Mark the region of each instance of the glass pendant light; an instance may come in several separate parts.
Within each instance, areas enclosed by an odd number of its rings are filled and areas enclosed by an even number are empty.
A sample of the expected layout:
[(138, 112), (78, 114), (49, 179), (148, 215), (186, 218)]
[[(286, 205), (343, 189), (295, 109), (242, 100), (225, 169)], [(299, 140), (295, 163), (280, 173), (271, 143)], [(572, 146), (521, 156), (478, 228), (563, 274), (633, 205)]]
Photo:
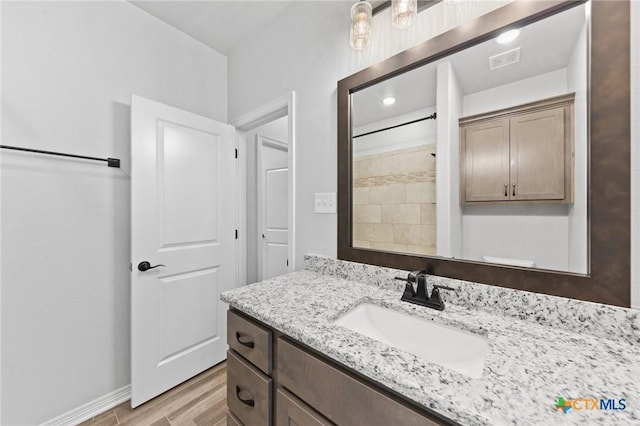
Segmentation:
[(372, 11), (372, 5), (366, 1), (360, 1), (351, 6), (351, 19), (350, 42), (351, 47), (355, 50), (362, 50), (368, 46), (371, 35)]
[(417, 0), (392, 0), (392, 6), (391, 14), (393, 27), (403, 30), (408, 28), (414, 24), (417, 14)]

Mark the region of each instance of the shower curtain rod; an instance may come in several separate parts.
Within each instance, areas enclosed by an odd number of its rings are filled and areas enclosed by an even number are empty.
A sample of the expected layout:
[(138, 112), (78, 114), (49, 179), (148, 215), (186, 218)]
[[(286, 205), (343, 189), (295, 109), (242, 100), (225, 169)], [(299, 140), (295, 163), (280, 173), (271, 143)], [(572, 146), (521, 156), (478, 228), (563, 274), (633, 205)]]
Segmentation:
[(434, 113), (428, 116), (414, 120), (403, 123), (396, 125), (380, 129), (365, 133), (358, 135), (352, 137), (353, 139), (369, 135), (388, 130), (419, 122), (431, 119), (435, 120), (436, 118), (437, 120), (437, 114), (435, 111)]
[(79, 155), (49, 151), (26, 148), (4, 145), (0, 145), (0, 148), (5, 149), (28, 152), (34, 153), (51, 155), (83, 159), (90, 160), (107, 162), (108, 167), (119, 168), (120, 166), (120, 159), (110, 157), (106, 159)]

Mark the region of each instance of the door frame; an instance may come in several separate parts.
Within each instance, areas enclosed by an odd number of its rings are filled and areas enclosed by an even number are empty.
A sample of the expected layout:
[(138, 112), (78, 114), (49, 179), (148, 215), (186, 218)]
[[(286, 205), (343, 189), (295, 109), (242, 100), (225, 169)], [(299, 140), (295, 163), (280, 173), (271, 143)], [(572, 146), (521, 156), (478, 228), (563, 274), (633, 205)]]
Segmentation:
[(255, 240), (257, 243), (256, 247), (258, 248), (257, 253), (258, 266), (257, 270), (258, 280), (261, 281), (265, 279), (265, 240), (259, 235), (263, 233), (265, 225), (265, 213), (264, 209), (265, 193), (265, 182), (262, 175), (262, 159), (263, 155), (262, 148), (266, 146), (287, 151), (287, 156), (289, 148), (287, 144), (276, 139), (257, 133), (255, 137), (257, 152), (256, 158), (257, 188), (258, 201), (257, 206), (257, 225), (258, 233)]
[(236, 177), (238, 186), (237, 209), (238, 214), (237, 227), (239, 233), (237, 248), (237, 287), (247, 285), (246, 271), (247, 263), (246, 255), (247, 243), (246, 220), (247, 216), (246, 205), (247, 184), (246, 179), (247, 168), (246, 163), (247, 144), (252, 142), (247, 140), (247, 133), (262, 125), (287, 115), (288, 166), (289, 170), (288, 183), (288, 224), (289, 228), (288, 241), (288, 257), (289, 261), (288, 272), (296, 271), (295, 246), (295, 207), (296, 203), (295, 166), (296, 137), (295, 124), (295, 91), (291, 91), (233, 120), (230, 124), (236, 128), (237, 134), (237, 145), (239, 162)]

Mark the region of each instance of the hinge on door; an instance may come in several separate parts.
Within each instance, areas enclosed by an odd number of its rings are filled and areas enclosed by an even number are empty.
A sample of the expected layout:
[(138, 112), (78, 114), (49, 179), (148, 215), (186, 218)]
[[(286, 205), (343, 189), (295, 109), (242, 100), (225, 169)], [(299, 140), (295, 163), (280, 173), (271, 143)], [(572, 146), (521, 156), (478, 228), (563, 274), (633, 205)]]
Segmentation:
[(289, 262), (287, 258), (286, 263), (287, 268), (289, 266)]
[(236, 147), (235, 152), (235, 157), (237, 160), (238, 156), (238, 150)]
[(132, 273), (132, 264), (130, 261), (129, 268)]
[(237, 241), (238, 237), (238, 231), (236, 228), (235, 233), (235, 238)]

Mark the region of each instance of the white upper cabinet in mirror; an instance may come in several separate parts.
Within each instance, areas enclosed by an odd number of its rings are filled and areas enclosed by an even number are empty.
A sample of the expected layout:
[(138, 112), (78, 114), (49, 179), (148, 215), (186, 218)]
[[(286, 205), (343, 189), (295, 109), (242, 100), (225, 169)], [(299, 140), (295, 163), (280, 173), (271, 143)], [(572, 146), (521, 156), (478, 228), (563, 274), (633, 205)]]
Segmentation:
[(587, 192), (588, 170), (588, 2), (519, 29), (518, 36), (504, 43), (492, 39), (353, 93), (351, 97), (352, 150), (352, 247), (359, 248), (588, 274), (588, 205)]

